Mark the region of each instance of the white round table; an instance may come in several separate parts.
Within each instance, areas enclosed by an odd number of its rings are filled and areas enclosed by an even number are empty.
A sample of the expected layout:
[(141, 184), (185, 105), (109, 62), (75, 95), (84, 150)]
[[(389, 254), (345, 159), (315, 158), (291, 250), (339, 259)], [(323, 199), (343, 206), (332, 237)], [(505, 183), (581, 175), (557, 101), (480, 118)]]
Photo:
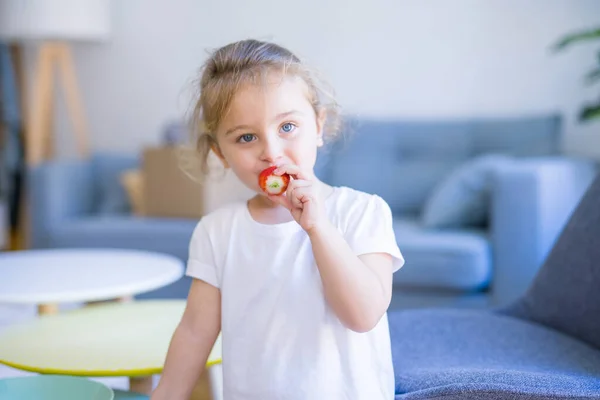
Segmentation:
[(174, 282), (183, 276), (184, 268), (183, 261), (173, 256), (145, 251), (113, 249), (50, 249), (46, 250), (29, 250), (0, 253), (0, 303), (25, 304), (37, 304), (41, 313), (55, 313), (59, 303), (74, 302), (95, 302), (125, 298), (162, 287)]

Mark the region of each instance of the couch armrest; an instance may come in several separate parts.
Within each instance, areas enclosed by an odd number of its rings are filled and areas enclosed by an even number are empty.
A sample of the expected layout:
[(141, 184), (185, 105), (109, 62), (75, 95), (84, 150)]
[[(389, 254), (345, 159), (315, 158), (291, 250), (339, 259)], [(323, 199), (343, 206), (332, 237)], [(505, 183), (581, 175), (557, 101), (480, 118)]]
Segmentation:
[(29, 214), (29, 246), (34, 247), (46, 247), (48, 234), (52, 232), (53, 228), (65, 220), (92, 214), (94, 206), (95, 191), (91, 163), (85, 160), (61, 160), (48, 162), (28, 169), (27, 184), (27, 194)]
[(595, 176), (595, 166), (592, 162), (562, 157), (519, 160), (503, 166), (499, 169), (493, 184), (491, 228), (494, 256), (494, 266), (491, 290), (492, 306), (504, 306), (523, 294), (531, 282), (567, 221)]

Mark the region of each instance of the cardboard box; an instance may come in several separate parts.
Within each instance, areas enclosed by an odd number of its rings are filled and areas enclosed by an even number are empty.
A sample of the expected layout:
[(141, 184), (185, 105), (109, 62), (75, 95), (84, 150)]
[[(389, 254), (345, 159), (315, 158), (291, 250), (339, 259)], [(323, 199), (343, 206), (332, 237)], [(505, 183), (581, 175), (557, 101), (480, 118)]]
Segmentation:
[(142, 169), (144, 180), (144, 215), (156, 217), (167, 217), (200, 219), (205, 211), (204, 189), (202, 185), (191, 178), (180, 168), (177, 147), (158, 147), (144, 149), (142, 163)]

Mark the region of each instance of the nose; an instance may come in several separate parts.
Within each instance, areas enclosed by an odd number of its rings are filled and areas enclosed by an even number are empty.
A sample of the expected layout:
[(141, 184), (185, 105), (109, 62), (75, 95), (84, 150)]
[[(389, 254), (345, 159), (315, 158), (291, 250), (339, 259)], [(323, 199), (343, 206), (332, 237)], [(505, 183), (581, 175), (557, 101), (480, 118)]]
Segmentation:
[(270, 163), (274, 163), (283, 157), (283, 147), (281, 141), (276, 137), (268, 137), (262, 142), (264, 143), (262, 151), (261, 159), (266, 162)]

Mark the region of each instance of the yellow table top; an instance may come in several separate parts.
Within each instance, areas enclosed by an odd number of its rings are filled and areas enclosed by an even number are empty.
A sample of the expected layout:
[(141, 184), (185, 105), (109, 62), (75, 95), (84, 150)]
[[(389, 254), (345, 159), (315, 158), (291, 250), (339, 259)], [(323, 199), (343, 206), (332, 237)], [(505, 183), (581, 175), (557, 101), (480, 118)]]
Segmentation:
[[(82, 376), (143, 376), (161, 373), (172, 335), (180, 320), (185, 307), (185, 300), (142, 300), (128, 303), (110, 303), (91, 306), (60, 314), (43, 316), (36, 319), (8, 327), (0, 335), (0, 363), (19, 369), (46, 374), (60, 374)], [(208, 359), (207, 366), (221, 363), (221, 337), (219, 336)]]

